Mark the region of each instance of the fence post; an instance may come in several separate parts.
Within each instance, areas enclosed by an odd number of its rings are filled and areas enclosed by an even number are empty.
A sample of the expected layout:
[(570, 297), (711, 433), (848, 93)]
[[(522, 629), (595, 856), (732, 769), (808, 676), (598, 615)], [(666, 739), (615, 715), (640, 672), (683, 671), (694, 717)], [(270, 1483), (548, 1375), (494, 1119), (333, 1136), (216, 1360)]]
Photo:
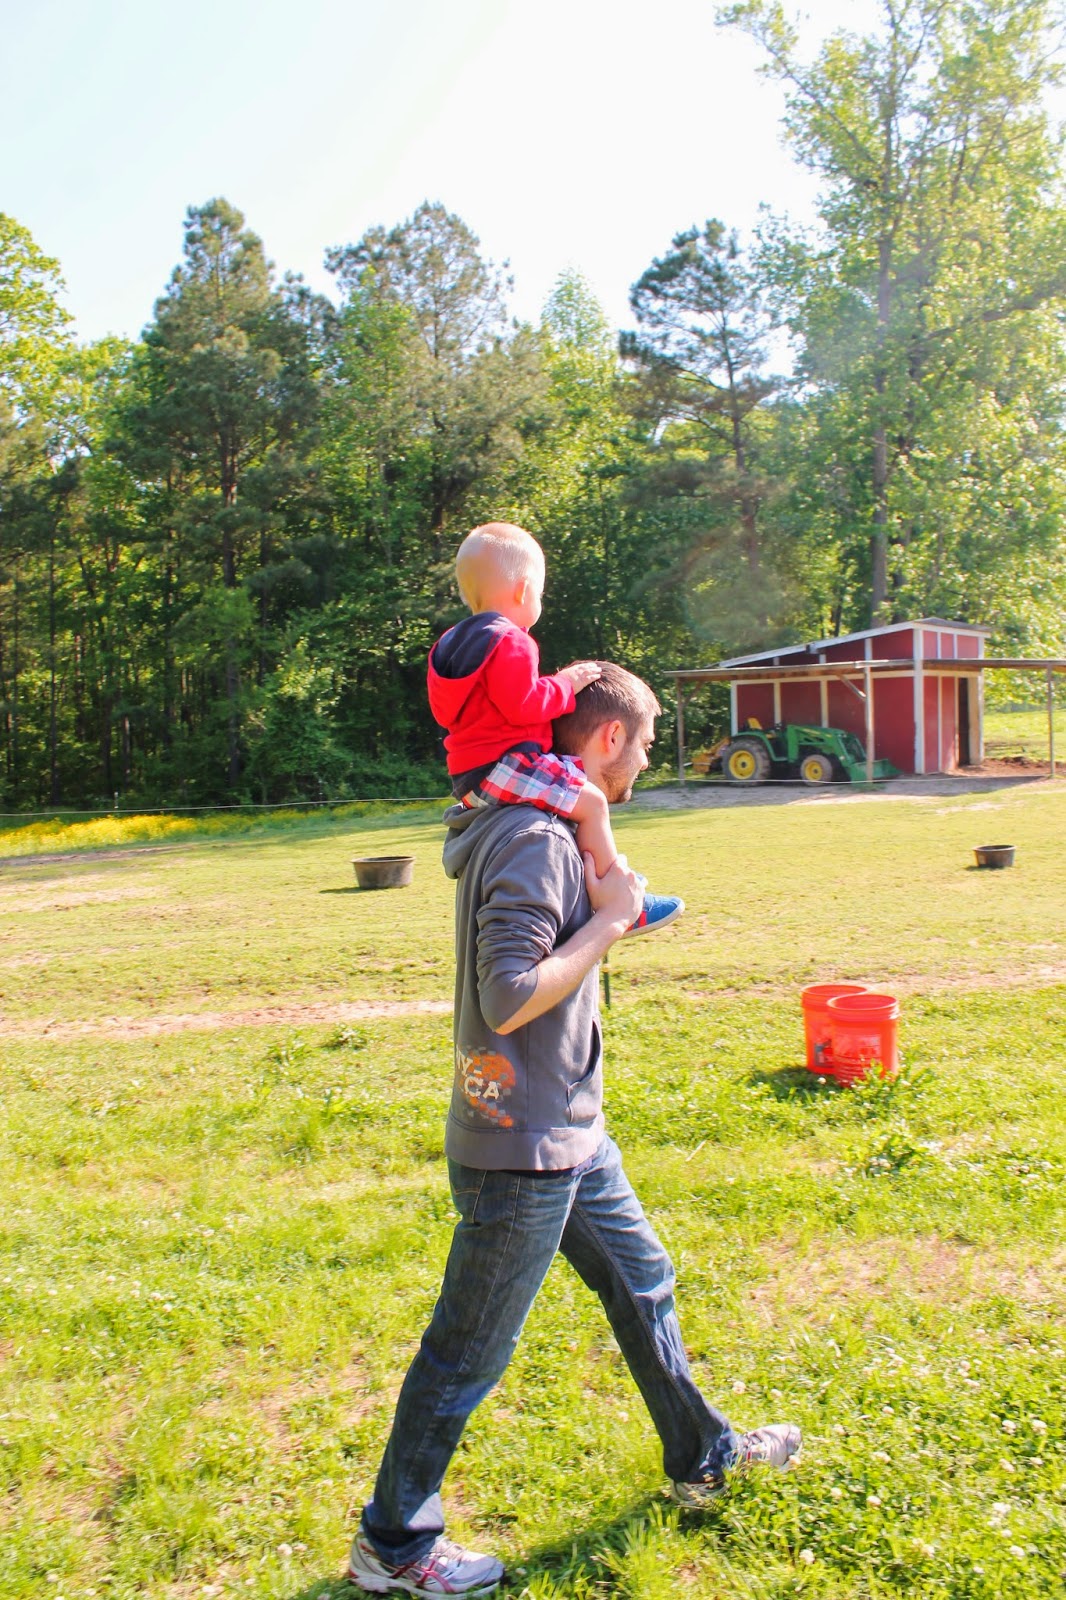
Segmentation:
[(682, 681), (677, 679), (677, 730), (678, 752), (678, 775), (679, 783), (683, 785), (685, 781), (685, 740), (684, 717), (683, 694)]

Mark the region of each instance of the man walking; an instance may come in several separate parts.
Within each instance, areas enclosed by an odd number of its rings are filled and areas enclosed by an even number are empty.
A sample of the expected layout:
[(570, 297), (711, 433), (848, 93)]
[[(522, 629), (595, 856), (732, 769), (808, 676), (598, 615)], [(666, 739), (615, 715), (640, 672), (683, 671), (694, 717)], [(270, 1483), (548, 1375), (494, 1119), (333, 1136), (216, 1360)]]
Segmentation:
[[(662, 1441), (665, 1471), (680, 1504), (698, 1508), (722, 1489), (728, 1471), (755, 1463), (784, 1467), (801, 1446), (797, 1427), (776, 1423), (742, 1435), (703, 1397), (689, 1372), (674, 1308), (674, 1271), (623, 1172), (619, 1152), (604, 1130), (597, 964), (641, 911), (642, 885), (621, 857), (601, 879), (579, 855), (572, 829), (559, 817), (522, 804), (480, 810), (451, 809), (443, 862), (456, 881), (455, 1077), (445, 1142), (453, 1200), (459, 1215), (436, 1309), (404, 1382), (376, 1486), (352, 1546), (348, 1576), (369, 1593), (400, 1591), (418, 1596), (487, 1595), (504, 1575), (498, 1560), (463, 1549), (445, 1537), (439, 1486), (470, 1414), (503, 1374), (552, 1259), (559, 1251), (597, 1294)], [(659, 706), (646, 683), (606, 662), (601, 677), (578, 694), (575, 711), (556, 722), (554, 748), (578, 758), (613, 804), (630, 799), (634, 779), (647, 765)]]

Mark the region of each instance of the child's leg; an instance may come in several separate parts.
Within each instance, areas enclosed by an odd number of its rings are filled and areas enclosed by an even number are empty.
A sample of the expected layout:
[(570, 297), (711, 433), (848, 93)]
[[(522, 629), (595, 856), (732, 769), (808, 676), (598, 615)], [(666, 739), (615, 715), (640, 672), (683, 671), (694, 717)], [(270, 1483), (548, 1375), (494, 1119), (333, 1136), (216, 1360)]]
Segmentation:
[(582, 852), (589, 852), (593, 857), (597, 877), (603, 877), (617, 858), (617, 851), (610, 824), (608, 803), (604, 793), (594, 784), (587, 780), (582, 786), (578, 800), (569, 815), (577, 824), (577, 843)]

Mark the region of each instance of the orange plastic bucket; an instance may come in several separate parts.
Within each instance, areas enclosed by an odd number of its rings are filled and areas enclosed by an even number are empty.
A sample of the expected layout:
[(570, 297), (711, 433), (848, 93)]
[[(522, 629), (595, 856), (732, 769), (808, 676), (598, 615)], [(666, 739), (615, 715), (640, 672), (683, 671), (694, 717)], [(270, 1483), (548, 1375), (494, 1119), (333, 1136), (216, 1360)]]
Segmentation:
[(864, 985), (851, 983), (824, 983), (810, 986), (803, 990), (801, 996), (803, 1010), (806, 1050), (806, 1065), (809, 1070), (826, 1075), (832, 1074), (829, 1001), (835, 997), (859, 995), (866, 992)]
[(834, 1074), (840, 1082), (849, 1083), (865, 1078), (876, 1063), (882, 1077), (891, 1078), (898, 1072), (898, 1031), (899, 1003), (895, 997), (884, 993), (866, 992), (837, 996), (829, 1001), (830, 1043)]

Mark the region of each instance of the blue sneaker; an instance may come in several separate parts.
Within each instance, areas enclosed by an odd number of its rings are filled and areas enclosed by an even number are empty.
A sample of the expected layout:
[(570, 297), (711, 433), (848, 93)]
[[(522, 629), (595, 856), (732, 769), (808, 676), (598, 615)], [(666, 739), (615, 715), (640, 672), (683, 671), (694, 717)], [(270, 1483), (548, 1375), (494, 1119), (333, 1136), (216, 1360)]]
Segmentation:
[(625, 938), (657, 930), (676, 920), (685, 910), (684, 900), (678, 896), (664, 896), (645, 892), (642, 912), (622, 937)]

